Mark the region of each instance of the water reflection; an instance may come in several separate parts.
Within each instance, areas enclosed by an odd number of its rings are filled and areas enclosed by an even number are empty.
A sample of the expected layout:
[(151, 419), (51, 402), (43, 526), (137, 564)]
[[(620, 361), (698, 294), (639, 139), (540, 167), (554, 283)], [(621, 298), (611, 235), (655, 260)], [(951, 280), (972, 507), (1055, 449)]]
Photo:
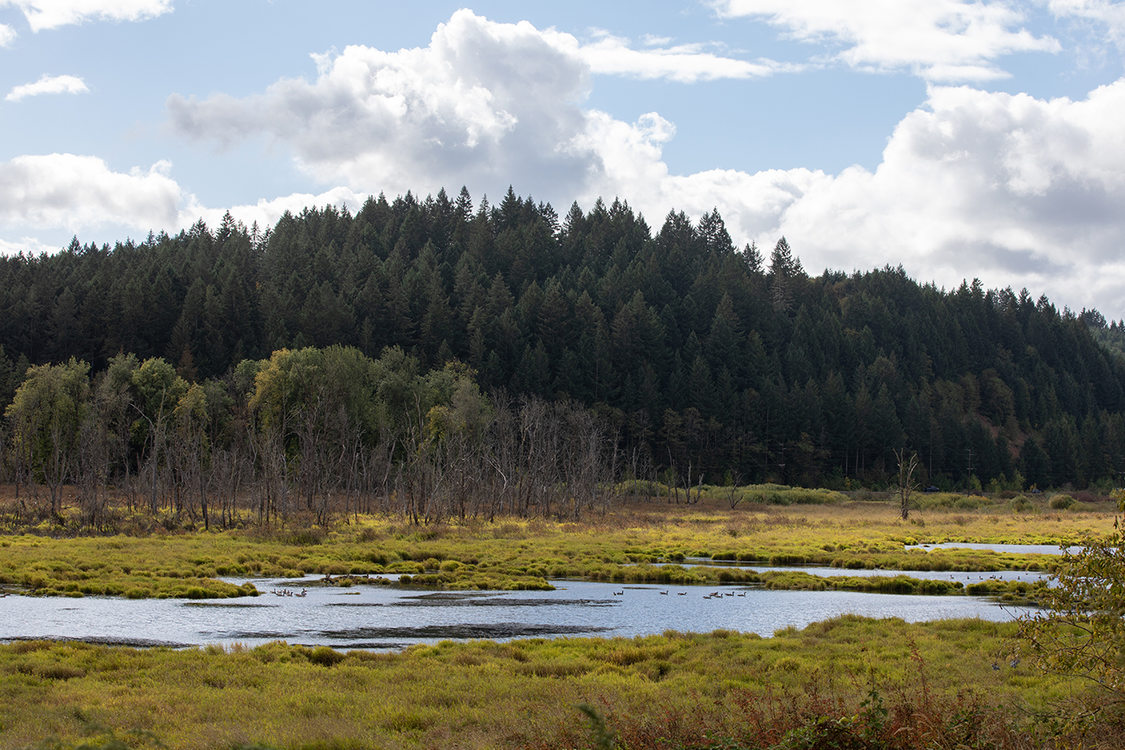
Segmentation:
[(1029, 610), (1001, 605), (984, 598), (964, 596), (919, 596), (830, 591), (770, 591), (746, 587), (722, 587), (625, 585), (578, 581), (557, 581), (555, 592), (421, 592), (370, 585), (343, 589), (308, 585), (311, 579), (254, 581), (261, 591), (308, 588), (306, 597), (265, 595), (255, 600), (133, 600), (98, 598), (65, 599), (10, 596), (0, 601), (0, 639), (51, 638), (122, 644), (191, 646), (214, 643), (254, 645), (278, 639), (309, 645), (328, 645), (338, 648), (400, 648), (406, 645), (445, 639), (544, 637), (581, 635), (630, 636), (660, 633), (667, 629), (702, 632), (723, 628), (768, 635), (783, 627), (796, 627), (848, 613), (874, 617), (898, 617), (911, 622), (968, 617), (1007, 621)]

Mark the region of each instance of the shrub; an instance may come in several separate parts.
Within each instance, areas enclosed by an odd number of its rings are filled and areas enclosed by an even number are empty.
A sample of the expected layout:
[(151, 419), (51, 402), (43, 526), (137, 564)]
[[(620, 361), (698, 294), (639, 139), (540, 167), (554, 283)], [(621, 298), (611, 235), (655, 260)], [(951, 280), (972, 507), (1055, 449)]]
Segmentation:
[(85, 670), (75, 666), (64, 664), (51, 664), (39, 668), (35, 670), (38, 675), (46, 679), (63, 680), (80, 677), (84, 677), (86, 674)]
[(1085, 677), (1106, 690), (1118, 701), (1125, 697), (1125, 621), (1120, 614), (1125, 606), (1125, 532), (1119, 519), (1108, 537), (1086, 539), (1077, 553), (1066, 552), (1060, 559), (1055, 575), (1055, 584), (1039, 591), (1043, 610), (1021, 619), (1021, 636), (1025, 647), (1045, 670)]
[(297, 546), (302, 546), (315, 545), (323, 543), (327, 537), (327, 533), (325, 529), (318, 527), (307, 527), (309, 528), (297, 529), (292, 531), (287, 534), (282, 535), (281, 540), (283, 543)]
[(311, 651), (308, 655), (308, 660), (313, 663), (328, 667), (335, 665), (346, 658), (346, 655), (327, 646), (318, 646)]
[(1066, 494), (1056, 494), (1051, 497), (1048, 502), (1048, 507), (1053, 510), (1063, 510), (1068, 509), (1074, 505), (1074, 498)]

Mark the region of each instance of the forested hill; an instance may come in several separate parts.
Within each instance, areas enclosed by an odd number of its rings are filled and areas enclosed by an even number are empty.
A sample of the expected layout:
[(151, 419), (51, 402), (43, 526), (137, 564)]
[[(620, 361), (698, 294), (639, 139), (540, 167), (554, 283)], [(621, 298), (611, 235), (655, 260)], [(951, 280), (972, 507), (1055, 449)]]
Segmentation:
[(495, 207), (462, 191), (458, 197), (369, 199), (356, 214), (330, 207), (286, 216), (264, 234), (228, 219), (212, 231), (200, 223), (187, 232), (105, 247), (73, 245), (59, 254), (0, 259), (0, 399), (7, 404), (27, 364), (82, 358), (98, 370), (117, 352), (169, 359), (188, 380), (220, 377), (244, 358), (262, 359), (278, 348), (348, 344), (374, 357), (387, 345), (400, 345), (430, 368), (455, 357), (474, 368), (480, 386), (594, 404), (618, 428), (622, 450), (640, 449), (657, 466), (704, 472), (707, 482), (776, 480), (809, 484), (880, 481), (893, 467), (892, 449), (915, 449), (931, 483), (946, 485), (1023, 483), (1045, 485), (1115, 480), (1125, 467), (1125, 362), (1096, 343), (1087, 324), (1097, 314), (1077, 316), (1022, 292), (984, 290), (977, 282), (947, 292), (912, 280), (900, 269), (809, 276), (783, 239), (766, 252), (734, 247), (717, 211), (694, 223), (682, 213), (670, 213), (656, 233), (624, 203), (571, 209), (562, 218), (549, 206), (509, 194)]

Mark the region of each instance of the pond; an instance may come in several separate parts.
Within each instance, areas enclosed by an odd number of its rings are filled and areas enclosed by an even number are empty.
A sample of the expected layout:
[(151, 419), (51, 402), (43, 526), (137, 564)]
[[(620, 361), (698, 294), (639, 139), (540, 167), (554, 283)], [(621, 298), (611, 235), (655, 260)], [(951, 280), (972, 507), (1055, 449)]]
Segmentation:
[(8, 596), (0, 600), (0, 640), (35, 638), (70, 639), (112, 644), (189, 646), (238, 643), (251, 646), (275, 640), (339, 648), (399, 649), (411, 644), (453, 639), (579, 636), (638, 636), (671, 630), (703, 632), (724, 628), (767, 636), (784, 627), (797, 627), (849, 613), (871, 617), (898, 617), (911, 622), (970, 617), (1007, 621), (1031, 610), (970, 596), (920, 596), (828, 591), (774, 591), (738, 586), (721, 587), (629, 585), (576, 581), (553, 581), (556, 591), (484, 592), (430, 592), (369, 585), (340, 588), (312, 585), (318, 577), (298, 580), (254, 580), (263, 596), (230, 600), (131, 600), (89, 597), (79, 599)]
[(920, 549), (924, 550), (945, 549), (965, 549), (1022, 554), (1036, 554), (1061, 555), (1065, 552), (1071, 554), (1075, 554), (1081, 551), (1082, 547), (1078, 546), (1064, 547), (1060, 545), (971, 543), (961, 542), (951, 542), (947, 543), (940, 543), (909, 545), (905, 545), (905, 549)]
[(950, 571), (871, 569), (863, 568), (855, 569), (808, 565), (782, 566), (707, 560), (700, 558), (690, 558), (683, 563), (678, 564), (685, 568), (709, 566), (747, 570), (763, 573), (773, 571), (788, 572), (799, 572), (822, 577), (844, 576), (855, 577), (872, 577), (881, 576), (890, 577), (902, 575), (923, 580), (935, 580), (960, 582), (966, 585), (991, 579), (1002, 581), (1020, 581), (1033, 582), (1050, 578), (1050, 573), (1039, 571), (1005, 570), (997, 571)]

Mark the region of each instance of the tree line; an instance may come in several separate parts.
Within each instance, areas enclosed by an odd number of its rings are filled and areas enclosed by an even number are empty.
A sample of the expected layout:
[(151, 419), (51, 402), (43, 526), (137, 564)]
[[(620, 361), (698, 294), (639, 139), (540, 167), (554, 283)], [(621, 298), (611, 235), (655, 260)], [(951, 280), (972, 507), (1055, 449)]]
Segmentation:
[(7, 409), (6, 464), (16, 484), (16, 524), (62, 517), (64, 487), (73, 486), (83, 526), (112, 528), (115, 508), (108, 503), (111, 491), (131, 509), (173, 522), (222, 527), (253, 521), (264, 524), (297, 517), (321, 524), (353, 514), (389, 511), (421, 524), (451, 518), (544, 515), (577, 518), (590, 509), (606, 510), (618, 468), (615, 442), (594, 413), (573, 402), (481, 393), (470, 369), (456, 362), (424, 373), (415, 358), (394, 347), (372, 360), (354, 347), (337, 346), (276, 351), (266, 360), (244, 360), (223, 377), (194, 382), (183, 378), (165, 359), (118, 355), (91, 379), (89, 364), (78, 360), (30, 367)]
[(0, 401), (10, 402), (30, 365), (83, 361), (98, 375), (129, 351), (141, 362), (160, 358), (187, 383), (233, 379), (244, 361), (264, 361), (277, 351), (346, 346), (373, 360), (393, 346), (431, 372), (453, 361), (465, 363), (482, 393), (504, 389), (518, 402), (577, 405), (596, 416), (627, 472), (655, 474), (671, 484), (771, 481), (832, 487), (889, 482), (895, 473), (894, 450), (917, 451), (923, 482), (949, 488), (1084, 485), (1117, 482), (1125, 466), (1125, 360), (1111, 349), (1122, 327), (1094, 311), (1070, 312), (1024, 290), (985, 290), (977, 280), (946, 290), (913, 281), (902, 268), (808, 274), (783, 237), (768, 253), (752, 245), (736, 249), (717, 209), (695, 220), (672, 211), (656, 232), (622, 200), (559, 214), (549, 205), (508, 192), (496, 206), (463, 190), (457, 195), (372, 197), (354, 212), (334, 206), (286, 214), (270, 229), (246, 228), (227, 215), (215, 231), (199, 223), (189, 230), (101, 247), (74, 242), (61, 253), (0, 258)]

